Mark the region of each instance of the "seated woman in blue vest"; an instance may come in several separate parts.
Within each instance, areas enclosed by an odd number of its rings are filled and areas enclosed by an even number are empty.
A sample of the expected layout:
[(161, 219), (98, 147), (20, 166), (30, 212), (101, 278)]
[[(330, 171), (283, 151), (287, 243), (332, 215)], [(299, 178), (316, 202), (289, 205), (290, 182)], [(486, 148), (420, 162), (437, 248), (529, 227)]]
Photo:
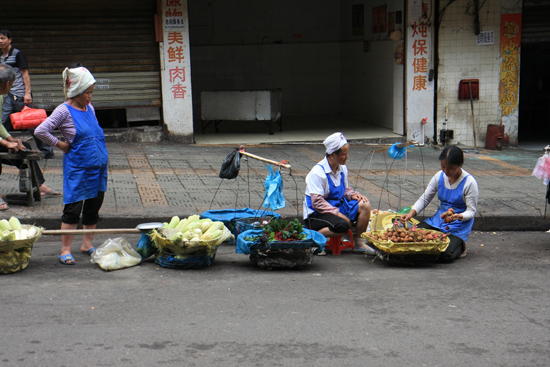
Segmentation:
[(374, 255), (374, 250), (366, 245), (365, 239), (359, 236), (366, 230), (371, 214), (371, 207), (367, 198), (349, 186), (346, 162), (348, 158), (349, 146), (346, 139), (342, 133), (338, 132), (327, 137), (323, 143), (326, 149), (325, 158), (316, 164), (306, 177), (306, 190), (303, 208), (303, 216), (306, 227), (317, 231), (328, 238), (345, 235), (351, 227), (353, 222), (356, 222), (356, 234), (354, 240), (355, 247), (353, 252)]
[[(419, 228), (433, 229), (445, 233), (449, 233), (450, 243), (445, 252), (441, 254), (440, 260), (446, 262), (452, 261), (467, 254), (466, 243), (473, 226), (479, 194), (477, 182), (469, 173), (462, 169), (464, 161), (463, 151), (455, 146), (447, 146), (439, 156), (441, 170), (434, 175), (424, 193), (413, 206), (410, 212), (400, 217), (402, 222), (404, 222), (415, 216), (426, 207), (437, 194), (440, 204), (439, 208), (435, 214), (418, 225)], [(455, 211), (445, 223), (446, 213), (451, 208)]]

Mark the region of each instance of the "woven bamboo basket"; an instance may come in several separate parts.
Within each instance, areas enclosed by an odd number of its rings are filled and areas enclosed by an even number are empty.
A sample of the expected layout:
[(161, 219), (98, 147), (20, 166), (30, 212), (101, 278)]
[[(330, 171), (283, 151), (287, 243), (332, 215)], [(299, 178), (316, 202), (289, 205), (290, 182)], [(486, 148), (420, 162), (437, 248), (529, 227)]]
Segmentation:
[(163, 267), (177, 269), (197, 269), (206, 267), (211, 265), (215, 258), (219, 245), (230, 240), (233, 236), (228, 228), (224, 226), (222, 235), (215, 239), (207, 241), (201, 241), (197, 244), (192, 245), (184, 243), (180, 244), (176, 244), (169, 240), (173, 235), (179, 231), (178, 229), (167, 228), (151, 231), (150, 236), (154, 245), (160, 250), (155, 258), (155, 262)]
[[(372, 231), (363, 233), (361, 236), (380, 251), (384, 253), (396, 255), (417, 255), (421, 254), (430, 255), (436, 255), (445, 251), (450, 243), (450, 240), (447, 236), (444, 240), (438, 239), (431, 242), (400, 242), (384, 241), (372, 238), (372, 236), (381, 234), (384, 231)], [(441, 232), (427, 229), (422, 229), (424, 232), (441, 234)]]
[(34, 226), (37, 230), (37, 234), (31, 238), (23, 240), (0, 241), (0, 274), (8, 274), (17, 272), (25, 269), (28, 267), (32, 253), (32, 247), (41, 236), (42, 234), (43, 228), (30, 225), (22, 225), (22, 228), (27, 230)]
[(230, 230), (224, 226), (222, 235), (215, 239), (206, 241), (201, 241), (197, 244), (192, 245), (187, 243), (175, 244), (167, 238), (169, 238), (179, 231), (178, 229), (168, 228), (164, 228), (157, 230), (152, 230), (150, 235), (154, 245), (160, 249), (158, 250), (167, 250), (172, 253), (183, 256), (188, 256), (210, 254), (216, 251), (218, 246), (222, 243), (229, 240), (232, 236)]

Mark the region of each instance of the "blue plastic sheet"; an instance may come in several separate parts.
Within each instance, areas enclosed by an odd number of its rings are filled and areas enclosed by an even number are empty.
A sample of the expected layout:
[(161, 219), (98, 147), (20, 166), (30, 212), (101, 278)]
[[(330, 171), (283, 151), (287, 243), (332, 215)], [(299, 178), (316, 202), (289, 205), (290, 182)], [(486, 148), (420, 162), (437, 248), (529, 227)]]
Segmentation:
[[(303, 231), (306, 235), (306, 239), (299, 241), (282, 242), (276, 241), (269, 243), (269, 248), (273, 250), (288, 249), (305, 249), (315, 247), (319, 247), (321, 252), (323, 251), (326, 243), (326, 237), (316, 231), (305, 229)], [(236, 253), (241, 254), (255, 254), (254, 246), (257, 246), (254, 241), (247, 240), (246, 238), (253, 238), (262, 234), (262, 230), (249, 230), (240, 234), (237, 238)]]
[(283, 184), (282, 177), (279, 171), (274, 172), (271, 166), (265, 167), (270, 171), (270, 175), (267, 176), (264, 184), (265, 188), (265, 192), (264, 196), (263, 207), (273, 210), (277, 210), (285, 207), (285, 200), (283, 194)]
[(265, 210), (258, 210), (250, 208), (243, 208), (241, 209), (234, 209), (212, 210), (207, 211), (201, 214), (201, 219), (210, 219), (213, 221), (220, 221), (224, 223), (228, 228), (231, 228), (227, 225), (231, 225), (233, 221), (238, 219), (245, 218), (250, 218), (272, 216), (278, 218), (281, 216), (277, 213)]

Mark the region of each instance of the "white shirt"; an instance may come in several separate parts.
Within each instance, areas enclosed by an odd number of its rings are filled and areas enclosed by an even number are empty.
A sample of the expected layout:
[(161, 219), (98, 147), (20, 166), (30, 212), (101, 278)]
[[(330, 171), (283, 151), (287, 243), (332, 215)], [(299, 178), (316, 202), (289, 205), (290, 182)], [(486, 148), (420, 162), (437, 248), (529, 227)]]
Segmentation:
[[(341, 186), (341, 173), (344, 172), (344, 187), (349, 188), (348, 177), (348, 168), (344, 165), (340, 165), (335, 174), (334, 174), (326, 157), (313, 167), (306, 177), (306, 190), (305, 195), (310, 196), (314, 194), (320, 195), (326, 198), (328, 195), (330, 189), (327, 178), (327, 173), (329, 176), (336, 187)], [(306, 199), (304, 200), (303, 207), (303, 216), (305, 220), (313, 212), (307, 205)]]

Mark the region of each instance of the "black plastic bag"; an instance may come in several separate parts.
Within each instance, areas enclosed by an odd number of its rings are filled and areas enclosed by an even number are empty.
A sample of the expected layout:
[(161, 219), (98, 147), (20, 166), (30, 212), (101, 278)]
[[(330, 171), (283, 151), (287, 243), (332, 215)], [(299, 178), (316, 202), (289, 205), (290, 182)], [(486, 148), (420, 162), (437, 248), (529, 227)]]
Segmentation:
[(239, 172), (240, 166), (240, 153), (238, 148), (236, 148), (229, 153), (222, 164), (221, 169), (219, 175), (220, 178), (233, 179), (237, 177)]

